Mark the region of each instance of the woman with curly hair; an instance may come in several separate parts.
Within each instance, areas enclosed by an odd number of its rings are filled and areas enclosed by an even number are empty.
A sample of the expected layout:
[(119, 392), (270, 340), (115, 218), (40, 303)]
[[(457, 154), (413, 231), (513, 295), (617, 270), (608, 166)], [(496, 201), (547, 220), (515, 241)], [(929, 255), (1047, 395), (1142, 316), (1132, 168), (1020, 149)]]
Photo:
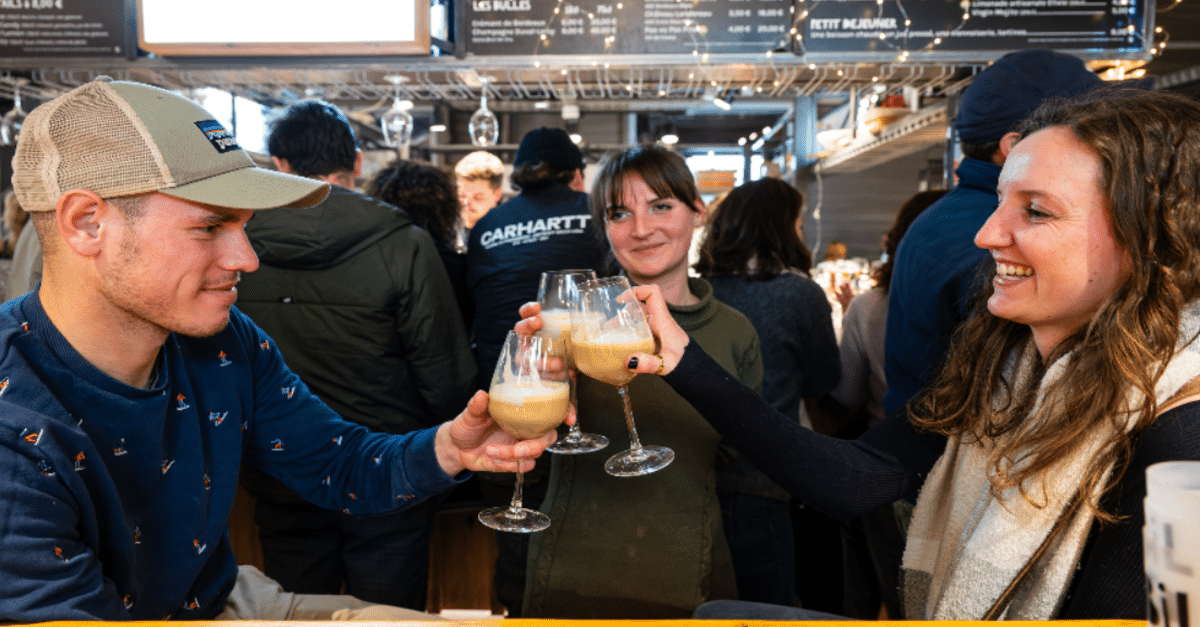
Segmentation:
[(466, 329), (470, 331), (474, 313), (474, 305), (466, 286), (466, 253), (457, 249), (461, 217), (458, 193), (453, 176), (429, 163), (397, 159), (377, 172), (368, 183), (366, 190), (367, 194), (404, 210), (416, 224), (431, 234), (450, 279)]
[[(903, 597), (907, 619), (1146, 619), (1142, 534), (1146, 467), (1165, 460), (1200, 460), (1200, 187), (1200, 102), (1165, 92), (1108, 93), (1081, 100), (1048, 102), (1002, 141), (1012, 147), (999, 178), (999, 205), (977, 235), (975, 244), (990, 251), (994, 265), (978, 311), (956, 334), (947, 364), (934, 382), (901, 413), (893, 414), (855, 441), (838, 441), (797, 427), (726, 376), (664, 313), (664, 302), (652, 287), (639, 287), (662, 345), (660, 355), (638, 355), (637, 373), (657, 372), (762, 470), (795, 495), (839, 517), (854, 517), (919, 489), (903, 562)], [(704, 616), (764, 614), (728, 605), (701, 609)], [(783, 608), (765, 615), (798, 617), (804, 610)]]

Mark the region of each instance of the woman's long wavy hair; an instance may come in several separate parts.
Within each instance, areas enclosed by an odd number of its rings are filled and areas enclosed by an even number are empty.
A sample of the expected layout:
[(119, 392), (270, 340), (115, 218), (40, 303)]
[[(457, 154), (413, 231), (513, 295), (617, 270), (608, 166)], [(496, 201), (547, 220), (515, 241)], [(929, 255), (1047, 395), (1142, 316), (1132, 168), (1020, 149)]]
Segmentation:
[[(1115, 241), (1131, 257), (1132, 275), (1101, 305), (1088, 324), (1063, 341), (1019, 390), (1004, 375), (1005, 365), (1031, 336), (1029, 327), (990, 315), (984, 304), (992, 292), (990, 282), (978, 302), (977, 313), (957, 330), (944, 366), (935, 382), (909, 406), (910, 416), (918, 427), (966, 440), (1004, 438), (994, 454), (988, 471), (994, 493), (1016, 487), (1029, 502), (1038, 506), (1039, 479), (1072, 454), (1078, 444), (1098, 433), (1113, 433), (1082, 480), (1082, 495), (1100, 494), (1120, 479), (1132, 454), (1134, 439), (1152, 423), (1158, 410), (1154, 388), (1177, 347), (1181, 308), (1200, 295), (1200, 120), (1200, 102), (1169, 93), (1108, 90), (1079, 101), (1047, 102), (1016, 129), (1022, 139), (1049, 127), (1065, 127), (1095, 152), (1103, 165), (1102, 184)], [(1069, 353), (1064, 373), (1045, 388), (1039, 416), (1030, 416), (1046, 365)], [(1086, 504), (1103, 522), (1116, 519), (1095, 498)], [(1144, 401), (1124, 412), (1128, 391), (1141, 391)], [(1107, 485), (1100, 485), (1109, 466), (1115, 470)], [(1002, 406), (992, 407), (996, 399), (1008, 399)]]
[(808, 273), (812, 266), (813, 258), (801, 240), (796, 228), (804, 202), (803, 193), (780, 179), (766, 178), (733, 188), (721, 201), (710, 218), (708, 230), (700, 247), (700, 259), (694, 267), (702, 275), (737, 275), (759, 280), (770, 279), (791, 268)]

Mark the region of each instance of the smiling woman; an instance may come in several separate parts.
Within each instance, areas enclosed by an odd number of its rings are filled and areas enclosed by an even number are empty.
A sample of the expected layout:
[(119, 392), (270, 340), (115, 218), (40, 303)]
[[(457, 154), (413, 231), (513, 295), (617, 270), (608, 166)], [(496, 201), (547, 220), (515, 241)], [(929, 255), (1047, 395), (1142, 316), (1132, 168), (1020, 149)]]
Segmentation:
[[(705, 600), (735, 597), (734, 575), (715, 488), (719, 438), (698, 413), (656, 377), (637, 377), (628, 385), (640, 439), (675, 450), (675, 461), (664, 471), (634, 479), (609, 476), (599, 462), (586, 456), (555, 456), (544, 508), (556, 524), (531, 539), (524, 617), (561, 618), (685, 618)], [(701, 224), (705, 210), (690, 172), (681, 156), (656, 148), (640, 148), (613, 155), (601, 166), (589, 198), (594, 222), (603, 223), (616, 260), (632, 283), (660, 285), (670, 304), (669, 315), (716, 358), (727, 375), (748, 386), (760, 390), (763, 371), (758, 339), (747, 318), (713, 298), (711, 286), (704, 280), (687, 278), (687, 257), (693, 229)], [(577, 390), (580, 421), (617, 443), (627, 437), (623, 406), (610, 385), (579, 374)]]
[(1101, 305), (1130, 276), (1129, 252), (1115, 242), (1102, 182), (1103, 167), (1099, 156), (1066, 127), (1051, 127), (1032, 134), (1014, 146), (999, 179), (1000, 204), (976, 236), (975, 244), (990, 251), (997, 265), (987, 309), (998, 317), (1028, 325), (1043, 358), (1088, 321)]
[[(919, 490), (904, 558), (903, 588), (906, 619), (1005, 619), (1146, 618), (1142, 534), (1146, 468), (1160, 461), (1200, 459), (1200, 189), (1200, 102), (1165, 93), (1109, 91), (1078, 101), (1048, 102), (1020, 126), (1000, 179), (1001, 204), (976, 239), (992, 252), (997, 271), (981, 298), (979, 310), (957, 333), (941, 375), (901, 413), (893, 414), (855, 441), (833, 440), (795, 426), (726, 378), (666, 315), (660, 294), (642, 288), (662, 358), (639, 355), (638, 373), (662, 369), (664, 380), (766, 474), (798, 498), (846, 519)], [(765, 613), (754, 607), (723, 611), (709, 607), (697, 617), (783, 618), (803, 613), (793, 607)]]

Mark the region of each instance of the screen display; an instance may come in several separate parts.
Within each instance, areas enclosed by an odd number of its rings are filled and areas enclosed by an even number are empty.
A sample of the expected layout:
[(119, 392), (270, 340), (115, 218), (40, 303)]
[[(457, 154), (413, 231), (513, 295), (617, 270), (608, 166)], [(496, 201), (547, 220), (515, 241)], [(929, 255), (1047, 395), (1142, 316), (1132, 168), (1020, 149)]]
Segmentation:
[(278, 56), (409, 54), (429, 54), (428, 0), (355, 0), (353, 10), (327, 0), (138, 0), (139, 44), (143, 50), (161, 55), (255, 55)]

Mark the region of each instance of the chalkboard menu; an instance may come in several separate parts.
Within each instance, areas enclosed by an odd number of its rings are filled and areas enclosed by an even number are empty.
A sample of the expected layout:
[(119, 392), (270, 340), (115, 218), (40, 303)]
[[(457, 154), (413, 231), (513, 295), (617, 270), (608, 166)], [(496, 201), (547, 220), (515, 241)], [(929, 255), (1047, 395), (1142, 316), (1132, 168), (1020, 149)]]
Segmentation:
[(801, 6), (809, 12), (803, 22), (803, 53), (871, 53), (992, 51), (1040, 48), (1098, 53), (1147, 51), (1152, 44), (1148, 36), (1154, 20), (1145, 12), (1153, 7), (1139, 6), (1138, 0), (964, 0), (957, 2), (942, 0), (887, 0), (881, 4), (874, 0), (810, 0)]
[(457, 40), (470, 53), (481, 55), (583, 54), (592, 55), (604, 54), (759, 53), (787, 44), (792, 17), (792, 0), (577, 0), (557, 3), (553, 0), (469, 0), (464, 3)]
[(0, 0), (0, 57), (59, 56), (81, 57), (100, 56), (124, 56), (126, 52), (126, 29), (125, 6), (123, 0)]

